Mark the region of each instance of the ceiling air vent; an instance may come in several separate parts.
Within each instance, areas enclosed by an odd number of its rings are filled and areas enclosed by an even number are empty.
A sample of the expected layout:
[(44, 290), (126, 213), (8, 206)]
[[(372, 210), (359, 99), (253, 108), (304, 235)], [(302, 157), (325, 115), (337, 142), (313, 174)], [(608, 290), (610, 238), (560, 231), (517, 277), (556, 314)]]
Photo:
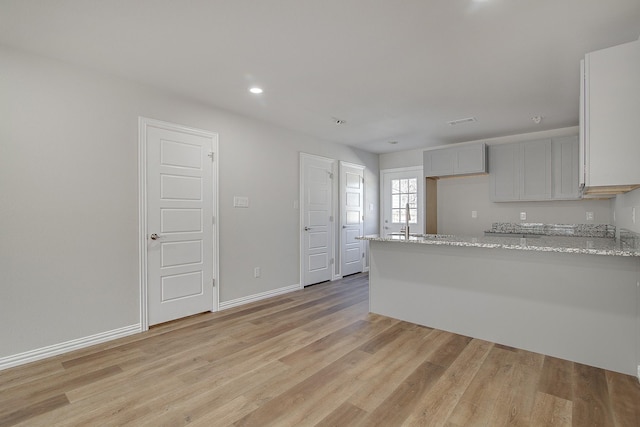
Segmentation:
[(477, 119), (474, 117), (471, 117), (467, 118), (459, 119), (447, 122), (450, 126), (452, 126), (460, 124), (473, 122), (477, 122)]

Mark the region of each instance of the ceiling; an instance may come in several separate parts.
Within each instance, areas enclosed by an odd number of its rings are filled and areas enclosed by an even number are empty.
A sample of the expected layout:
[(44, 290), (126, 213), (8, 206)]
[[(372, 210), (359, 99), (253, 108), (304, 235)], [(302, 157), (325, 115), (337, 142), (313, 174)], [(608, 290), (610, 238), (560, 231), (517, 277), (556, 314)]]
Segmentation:
[[(0, 44), (51, 57), (159, 87), (207, 104), (312, 135), (320, 139), (347, 144), (376, 153), (395, 151), (578, 125), (579, 61), (587, 52), (638, 39), (640, 35), (640, 0), (181, 0), (0, 0)], [(476, 116), (477, 122), (450, 126), (447, 121)], [(252, 84), (261, 86), (265, 93), (255, 96), (247, 91)], [(539, 124), (532, 122), (533, 115), (543, 117)], [(337, 126), (337, 118), (346, 122)]]

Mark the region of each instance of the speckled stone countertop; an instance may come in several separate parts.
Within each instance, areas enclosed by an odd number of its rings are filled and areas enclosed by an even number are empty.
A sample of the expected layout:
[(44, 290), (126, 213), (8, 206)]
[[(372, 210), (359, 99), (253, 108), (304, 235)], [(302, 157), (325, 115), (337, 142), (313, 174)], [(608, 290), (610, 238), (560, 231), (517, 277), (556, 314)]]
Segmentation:
[(608, 238), (615, 238), (616, 232), (616, 227), (611, 225), (603, 224), (555, 224), (533, 223), (504, 223), (498, 222), (493, 224), (490, 230), (485, 231), (485, 235), (491, 236), (491, 234), (502, 235), (507, 234), (559, 236), (589, 237)]
[(554, 236), (544, 236), (532, 238), (508, 237), (470, 237), (447, 235), (411, 235), (408, 241), (402, 236), (393, 235), (384, 237), (376, 236), (370, 236), (358, 237), (362, 240), (404, 243), (485, 248), (495, 248), (530, 251), (552, 252), (631, 257), (640, 257), (640, 237), (632, 232), (621, 231), (621, 239), (605, 238)]

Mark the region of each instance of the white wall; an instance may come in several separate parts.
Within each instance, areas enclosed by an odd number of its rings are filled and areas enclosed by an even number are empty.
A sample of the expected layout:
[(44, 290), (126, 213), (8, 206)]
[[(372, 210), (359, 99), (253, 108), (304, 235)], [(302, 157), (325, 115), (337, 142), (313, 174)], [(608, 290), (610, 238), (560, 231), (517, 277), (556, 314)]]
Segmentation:
[[(601, 223), (608, 224), (612, 223), (611, 202), (606, 200), (553, 201), (543, 202), (512, 202), (494, 203), (489, 200), (489, 175), (438, 179), (438, 232), (442, 234), (480, 235), (489, 228), (493, 222), (520, 222), (520, 212), (527, 212), (527, 222), (556, 223)], [(381, 154), (379, 164), (381, 169), (423, 165), (423, 150), (410, 150), (402, 152)], [(523, 141), (578, 134), (578, 127), (566, 128), (473, 141), (468, 142), (485, 142), (489, 144), (496, 144), (519, 141)], [(594, 221), (586, 221), (586, 211), (594, 212)], [(470, 213), (474, 210), (478, 212), (478, 217), (473, 220)]]
[[(366, 165), (366, 200), (377, 207), (366, 215), (365, 232), (376, 233), (378, 225), (378, 156), (338, 144), (322, 141), (190, 101), (162, 91), (91, 71), (0, 47), (0, 255), (0, 358), (15, 354), (139, 323), (137, 143), (139, 115), (219, 133), (220, 219), (220, 302), (228, 301), (299, 283), (299, 211), (292, 206), (299, 196), (299, 151)], [(233, 209), (233, 195), (249, 196), (250, 209)], [(260, 279), (254, 279), (252, 272), (257, 265), (263, 270)]]
[[(630, 230), (636, 233), (640, 233), (640, 189), (633, 190), (634, 191), (616, 196), (613, 203), (613, 208), (615, 212), (615, 224), (618, 229), (625, 229)], [(632, 210), (635, 206), (635, 216), (636, 220), (634, 224), (632, 218)]]
[[(481, 236), (485, 230), (490, 229), (493, 222), (509, 222), (516, 223), (523, 222), (546, 223), (580, 223), (607, 224), (611, 223), (610, 212), (610, 202), (605, 200), (550, 201), (546, 202), (509, 202), (497, 203), (489, 201), (489, 175), (479, 176), (442, 179), (438, 181), (438, 232), (442, 234), (456, 234)], [(586, 221), (586, 211), (594, 212), (594, 221)], [(527, 217), (526, 221), (520, 221), (520, 212), (526, 212)], [(472, 219), (471, 213), (474, 209), (478, 214), (477, 219)]]

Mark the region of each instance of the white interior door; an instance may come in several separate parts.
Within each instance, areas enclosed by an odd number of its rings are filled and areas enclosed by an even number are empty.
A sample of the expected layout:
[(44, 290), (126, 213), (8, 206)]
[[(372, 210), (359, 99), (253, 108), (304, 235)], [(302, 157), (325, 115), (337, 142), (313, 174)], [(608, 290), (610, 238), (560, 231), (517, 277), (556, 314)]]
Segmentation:
[(302, 180), (301, 184), (302, 208), (301, 214), (302, 236), (301, 240), (302, 252), (302, 273), (303, 286), (314, 284), (332, 279), (333, 247), (333, 214), (332, 210), (333, 180), (333, 174), (334, 160), (301, 153), (301, 174)]
[(212, 311), (215, 307), (213, 287), (214, 275), (214, 144), (217, 148), (217, 135), (206, 134), (167, 124), (142, 123), (146, 130), (147, 256), (147, 305), (149, 325), (156, 324), (206, 311)]
[(413, 167), (409, 168), (391, 169), (381, 171), (381, 195), (382, 215), (381, 234), (400, 233), (406, 222), (406, 203), (410, 204), (410, 216), (409, 225), (411, 234), (422, 234), (424, 229), (423, 213), (424, 209), (424, 198), (423, 171), (422, 167)]
[(341, 275), (344, 276), (357, 273), (363, 271), (364, 249), (364, 242), (355, 238), (364, 235), (364, 166), (350, 164), (345, 162), (340, 162), (340, 224), (341, 238), (340, 249)]

